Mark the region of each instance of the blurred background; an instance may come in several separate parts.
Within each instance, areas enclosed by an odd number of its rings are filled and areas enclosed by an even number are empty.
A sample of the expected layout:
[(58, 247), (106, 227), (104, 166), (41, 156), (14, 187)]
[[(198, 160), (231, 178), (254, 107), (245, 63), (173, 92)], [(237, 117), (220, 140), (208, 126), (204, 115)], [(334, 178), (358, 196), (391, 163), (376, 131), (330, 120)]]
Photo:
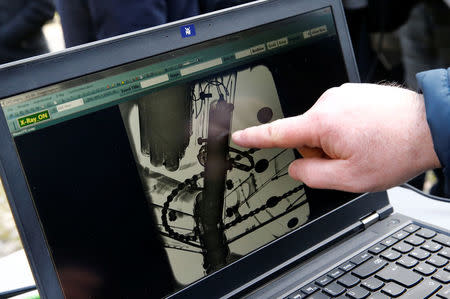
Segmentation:
[[(0, 258), (10, 254), (18, 250), (22, 249), (22, 246), (9, 205), (7, 201), (4, 189), (0, 178)], [(42, 30), (50, 52), (60, 51), (65, 48), (64, 38), (59, 15), (55, 14), (53, 18), (42, 27)]]
[[(0, 64), (9, 62), (49, 52), (61, 51), (66, 48), (184, 18), (252, 1), (240, 0), (198, 0), (194, 1), (162, 0), (128, 0), (126, 7), (118, 0), (24, 0), (8, 1), (0, 0)], [(343, 0), (350, 33), (362, 81), (370, 83), (393, 82), (417, 91), (415, 73), (429, 69), (450, 67), (450, 0)], [(0, 181), (0, 258), (22, 248), (5, 194)], [(411, 184), (432, 194), (450, 197), (443, 193), (442, 172), (431, 171), (413, 180)], [(282, 6), (284, 0), (278, 0)]]

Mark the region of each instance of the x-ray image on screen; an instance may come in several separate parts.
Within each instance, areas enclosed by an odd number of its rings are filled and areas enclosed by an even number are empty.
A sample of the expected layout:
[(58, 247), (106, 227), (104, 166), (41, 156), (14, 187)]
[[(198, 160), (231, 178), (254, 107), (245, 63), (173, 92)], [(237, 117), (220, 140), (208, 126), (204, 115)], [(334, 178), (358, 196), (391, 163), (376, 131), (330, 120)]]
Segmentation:
[(121, 110), (150, 210), (158, 226), (175, 277), (179, 283), (185, 285), (219, 269), (235, 260), (293, 230), (306, 222), (310, 213), (309, 206), (303, 184), (288, 177), (288, 166), (295, 158), (294, 150), (272, 149), (251, 149), (238, 147), (231, 140), (231, 134), (238, 130), (272, 121), (284, 117), (274, 80), (268, 67), (261, 64), (247, 68), (224, 73), (160, 90), (133, 101), (121, 105)]

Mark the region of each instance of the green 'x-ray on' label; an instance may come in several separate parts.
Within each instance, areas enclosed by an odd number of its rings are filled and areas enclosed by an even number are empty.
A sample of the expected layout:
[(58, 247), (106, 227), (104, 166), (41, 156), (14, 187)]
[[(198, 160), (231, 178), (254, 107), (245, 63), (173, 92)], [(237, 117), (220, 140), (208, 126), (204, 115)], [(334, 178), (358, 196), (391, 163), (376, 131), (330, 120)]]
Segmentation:
[(21, 128), (38, 123), (39, 122), (50, 119), (50, 115), (48, 110), (46, 110), (37, 113), (20, 118), (17, 119), (18, 123)]

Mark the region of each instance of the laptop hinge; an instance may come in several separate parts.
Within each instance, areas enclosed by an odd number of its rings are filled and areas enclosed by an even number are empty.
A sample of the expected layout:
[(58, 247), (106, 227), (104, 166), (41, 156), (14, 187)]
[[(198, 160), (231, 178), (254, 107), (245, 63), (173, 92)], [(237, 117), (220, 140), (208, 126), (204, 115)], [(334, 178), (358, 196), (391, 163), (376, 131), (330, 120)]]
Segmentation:
[(377, 212), (374, 212), (360, 220), (362, 224), (363, 224), (365, 229), (366, 229), (370, 226), (375, 223), (379, 220), (380, 216)]

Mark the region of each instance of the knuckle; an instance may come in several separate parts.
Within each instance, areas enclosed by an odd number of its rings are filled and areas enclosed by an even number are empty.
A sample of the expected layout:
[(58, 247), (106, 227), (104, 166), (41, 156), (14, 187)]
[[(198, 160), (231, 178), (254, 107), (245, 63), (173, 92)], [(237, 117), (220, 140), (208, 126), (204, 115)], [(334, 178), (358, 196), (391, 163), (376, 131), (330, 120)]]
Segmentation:
[(331, 99), (336, 97), (340, 91), (341, 87), (333, 87), (328, 89), (327, 89), (320, 97), (317, 102), (320, 103), (324, 102), (331, 98)]
[(336, 95), (339, 91), (339, 87), (334, 87), (330, 88), (326, 91), (325, 92), (324, 94), (326, 97), (330, 97)]
[(302, 179), (300, 179), (298, 168), (298, 163), (297, 161), (293, 161), (290, 165), (288, 169), (289, 176), (296, 180), (300, 180), (304, 182), (303, 177), (304, 177), (304, 173), (302, 176)]
[(311, 122), (316, 124), (321, 122), (323, 117), (322, 113), (319, 111), (316, 111), (309, 113), (306, 118), (308, 122)]
[(341, 87), (333, 87), (331, 88), (330, 88), (323, 93), (319, 100), (319, 102), (325, 102), (338, 98), (341, 92)]
[(323, 133), (327, 131), (330, 126), (333, 127), (332, 122), (330, 119), (330, 115), (325, 112), (319, 111), (315, 111), (315, 112), (308, 115), (308, 121), (313, 124), (315, 125), (312, 127), (314, 135), (318, 138), (322, 138), (323, 137)]
[(314, 174), (314, 172), (311, 172), (309, 167), (305, 167), (302, 158), (291, 163), (288, 170), (290, 176), (294, 179), (303, 183), (312, 188), (316, 188), (319, 187), (318, 182)]
[(305, 184), (311, 188), (318, 189), (322, 189), (326, 187), (327, 187), (327, 183), (322, 176), (319, 175), (319, 172), (312, 170), (314, 169), (308, 168), (307, 170), (306, 168), (302, 174), (302, 180)]
[(348, 184), (345, 189), (346, 189), (346, 191), (353, 193), (362, 193), (367, 192), (367, 188), (364, 188), (366, 187), (359, 185), (355, 185), (354, 183), (352, 184)]
[(280, 128), (277, 124), (277, 120), (266, 127), (266, 134), (268, 138), (272, 143), (276, 143), (280, 138)]

